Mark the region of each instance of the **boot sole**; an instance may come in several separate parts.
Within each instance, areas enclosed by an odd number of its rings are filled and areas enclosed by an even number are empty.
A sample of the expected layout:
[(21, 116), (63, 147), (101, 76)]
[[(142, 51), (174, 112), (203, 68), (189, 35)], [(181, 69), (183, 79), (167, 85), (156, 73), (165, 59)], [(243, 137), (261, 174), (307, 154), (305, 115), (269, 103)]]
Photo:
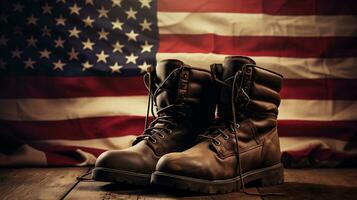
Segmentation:
[[(235, 177), (230, 179), (218, 180), (210, 180), (200, 179), (189, 177), (172, 174), (157, 171), (152, 174), (151, 181), (152, 184), (170, 187), (180, 189), (193, 191), (203, 193), (208, 193), (212, 194), (219, 193), (227, 193), (237, 191), (241, 188), (241, 184), (240, 176)], [(247, 172), (242, 175), (245, 185), (260, 187), (281, 184), (284, 182), (283, 167), (281, 163), (266, 168), (262, 168), (257, 170), (252, 170)]]
[(149, 185), (150, 183), (151, 174), (138, 173), (129, 171), (113, 169), (100, 167), (97, 167), (92, 170), (92, 179), (97, 181), (110, 182), (125, 183), (135, 185)]

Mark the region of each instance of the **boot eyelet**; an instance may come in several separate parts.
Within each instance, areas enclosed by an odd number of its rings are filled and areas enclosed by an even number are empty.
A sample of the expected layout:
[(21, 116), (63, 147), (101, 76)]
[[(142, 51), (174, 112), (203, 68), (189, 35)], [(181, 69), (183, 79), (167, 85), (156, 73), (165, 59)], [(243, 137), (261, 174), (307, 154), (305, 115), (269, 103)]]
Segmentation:
[(153, 140), (149, 140), (154, 144), (158, 143), (157, 142), (157, 140), (155, 139), (151, 139)]
[(213, 142), (216, 146), (220, 146), (221, 144), (221, 142), (217, 140), (214, 140)]
[(224, 134), (223, 137), (226, 141), (227, 140), (231, 138), (229, 136)]
[(164, 135), (160, 133), (160, 134), (157, 135), (161, 138), (165, 138), (165, 135)]

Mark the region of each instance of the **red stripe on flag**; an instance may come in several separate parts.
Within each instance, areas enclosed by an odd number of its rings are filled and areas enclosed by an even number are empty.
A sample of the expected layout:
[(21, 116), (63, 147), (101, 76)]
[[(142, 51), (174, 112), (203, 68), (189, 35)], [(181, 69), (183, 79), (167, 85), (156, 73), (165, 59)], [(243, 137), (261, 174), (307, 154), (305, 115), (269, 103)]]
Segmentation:
[(253, 36), (222, 36), (211, 34), (190, 35), (180, 34), (164, 34), (160, 36), (160, 41), (159, 52), (164, 53), (174, 53), (178, 52), (193, 53), (206, 53), (229, 54), (237, 54), (251, 56), (264, 56), (287, 57), (298, 57), (302, 58), (321, 57), (355, 57), (357, 54), (357, 37), (297, 37)]
[(144, 95), (148, 93), (145, 87), (141, 76), (135, 77), (26, 77), (0, 77), (0, 98), (59, 98), (82, 97), (111, 96), (121, 96)]
[(309, 99), (342, 100), (357, 100), (357, 89), (347, 90), (347, 88), (357, 88), (357, 79), (284, 79), (282, 91), (281, 90), (280, 94), (283, 99)]
[[(147, 95), (147, 90), (144, 85), (141, 77), (82, 77), (23, 77), (0, 77), (0, 90), (1, 88), (0, 98), (65, 98), (88, 97), (119, 96)], [(280, 94), (283, 99), (314, 99), (337, 100), (357, 100), (357, 90), (346, 90), (346, 88), (357, 88), (357, 79), (285, 79), (283, 83), (283, 88)], [(66, 88), (71, 88), (70, 90)], [(260, 66), (264, 67), (268, 66)]]
[(138, 135), (142, 133), (144, 128), (144, 117), (140, 116), (117, 116), (113, 117), (104, 117), (90, 118), (74, 119), (54, 121), (12, 121), (0, 120), (0, 130), (1, 134), (7, 134), (5, 133), (14, 134), (19, 139), (23, 141), (36, 140), (66, 139), (75, 140), (91, 139), (132, 135)]
[[(140, 116), (135, 117), (131, 116), (118, 116), (114, 117), (104, 117), (80, 119), (71, 120), (55, 121), (26, 122), (20, 121), (0, 121), (0, 133), (10, 129), (16, 137), (24, 141), (39, 140), (66, 139), (73, 140), (80, 140), (111, 137), (116, 137), (128, 135), (138, 135), (142, 133), (144, 126), (144, 117)], [(330, 138), (347, 141), (352, 140), (356, 140), (357, 121), (311, 121), (289, 120), (279, 120), (278, 123), (279, 136), (292, 137), (319, 137)]]
[(219, 0), (221, 1), (213, 0), (179, 0), (181, 1), (173, 0), (158, 0), (158, 11), (171, 12), (228, 12), (251, 13), (260, 13), (276, 15), (348, 15), (357, 13), (357, 5), (355, 0), (346, 0), (342, 2), (337, 0), (276, 0), (272, 1), (264, 0)]
[(278, 133), (280, 137), (315, 137), (330, 138), (347, 141), (355, 141), (357, 138), (357, 121), (313, 121), (291, 120), (278, 120)]

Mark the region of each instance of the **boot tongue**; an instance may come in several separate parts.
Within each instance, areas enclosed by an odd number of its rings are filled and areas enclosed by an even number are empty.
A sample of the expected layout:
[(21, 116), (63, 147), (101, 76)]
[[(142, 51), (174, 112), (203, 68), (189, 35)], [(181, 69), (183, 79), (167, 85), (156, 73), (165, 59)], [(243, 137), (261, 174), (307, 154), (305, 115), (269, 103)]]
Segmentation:
[[(158, 109), (160, 109), (176, 103), (177, 96), (178, 90), (178, 75), (173, 74), (164, 84), (158, 92), (156, 99)], [(157, 85), (161, 85), (170, 74), (170, 73), (176, 69), (177, 69), (183, 65), (183, 62), (182, 62), (178, 60), (162, 60), (157, 66), (155, 70), (156, 70), (156, 83)]]
[(234, 76), (237, 71), (240, 71), (245, 64), (256, 64), (255, 61), (247, 57), (241, 56), (230, 56), (225, 58), (223, 66), (224, 70), (223, 69), (222, 79), (224, 80), (231, 77), (232, 76)]

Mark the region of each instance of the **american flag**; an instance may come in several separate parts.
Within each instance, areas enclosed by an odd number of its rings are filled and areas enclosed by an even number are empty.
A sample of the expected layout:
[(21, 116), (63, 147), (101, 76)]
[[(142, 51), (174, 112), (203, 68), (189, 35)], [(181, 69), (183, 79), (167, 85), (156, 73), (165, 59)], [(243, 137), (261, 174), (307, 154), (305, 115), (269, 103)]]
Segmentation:
[(169, 58), (180, 59), (193, 66), (208, 69), (211, 63), (220, 63), (226, 55), (246, 55), (256, 60), (258, 65), (281, 73), (285, 76), (278, 126), (284, 163), (289, 166), (334, 166), (340, 164), (350, 164), (357, 155), (356, 140), (357, 116), (357, 4), (352, 0), (339, 1), (335, 0), (249, 0), (156, 0), (59, 0), (55, 1), (35, 0), (1, 1), (0, 20), (0, 166), (12, 165), (23, 166), (89, 165), (94, 163), (97, 156), (104, 150), (127, 148), (135, 136), (142, 133), (146, 108), (147, 92), (142, 82), (142, 75), (148, 66), (155, 66), (158, 60)]

